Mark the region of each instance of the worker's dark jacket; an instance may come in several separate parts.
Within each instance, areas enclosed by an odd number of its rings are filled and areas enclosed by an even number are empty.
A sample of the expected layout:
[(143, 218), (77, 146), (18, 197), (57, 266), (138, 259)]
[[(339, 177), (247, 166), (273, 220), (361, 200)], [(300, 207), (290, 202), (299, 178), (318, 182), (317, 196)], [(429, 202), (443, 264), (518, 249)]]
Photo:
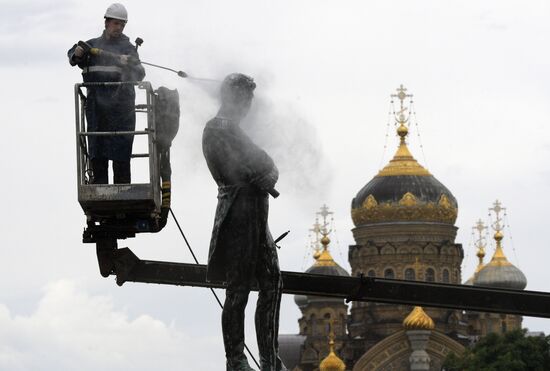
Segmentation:
[[(135, 131), (135, 91), (133, 85), (123, 85), (121, 86), (107, 86), (89, 87), (87, 91), (86, 108), (87, 130), (91, 132), (96, 131)], [(118, 59), (103, 55), (87, 55), (80, 61), (73, 55), (77, 45), (75, 45), (67, 52), (71, 66), (77, 64), (81, 68), (84, 82), (106, 82), (141, 81), (145, 75), (144, 69), (140, 63), (121, 65)], [(89, 148), (89, 154), (91, 158), (104, 158), (119, 161), (129, 161), (132, 149), (133, 136), (88, 137)], [(116, 39), (106, 39), (105, 32), (99, 37), (86, 41), (91, 47), (98, 48), (113, 53), (129, 55), (138, 60), (138, 55), (136, 49), (130, 42), (128, 36), (122, 35)]]
[(268, 193), (254, 185), (254, 180), (261, 175), (269, 174), (276, 180), (279, 174), (272, 159), (247, 136), (239, 126), (230, 121), (216, 117), (207, 123), (203, 133), (203, 152), (211, 173), (218, 186), (218, 201), (208, 257), (207, 281), (226, 281), (226, 268), (237, 266), (245, 272), (242, 276), (249, 277), (251, 283), (254, 278), (255, 268), (259, 253), (266, 244), (274, 244), (267, 225), (268, 211)]

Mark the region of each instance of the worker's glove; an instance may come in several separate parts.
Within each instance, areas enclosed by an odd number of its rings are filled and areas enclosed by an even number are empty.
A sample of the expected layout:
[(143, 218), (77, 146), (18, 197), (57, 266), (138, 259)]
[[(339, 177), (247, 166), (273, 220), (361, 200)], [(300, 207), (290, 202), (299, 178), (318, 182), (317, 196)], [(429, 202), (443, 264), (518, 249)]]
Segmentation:
[(130, 63), (130, 59), (131, 59), (130, 55), (120, 55), (119, 60), (120, 65), (125, 66), (126, 66)]
[(136, 57), (129, 55), (120, 55), (119, 58), (119, 63), (122, 67), (123, 66), (135, 65), (139, 63), (139, 59), (136, 58)]
[(84, 56), (85, 52), (83, 48), (79, 46), (75, 47), (74, 56), (78, 58), (82, 58)]

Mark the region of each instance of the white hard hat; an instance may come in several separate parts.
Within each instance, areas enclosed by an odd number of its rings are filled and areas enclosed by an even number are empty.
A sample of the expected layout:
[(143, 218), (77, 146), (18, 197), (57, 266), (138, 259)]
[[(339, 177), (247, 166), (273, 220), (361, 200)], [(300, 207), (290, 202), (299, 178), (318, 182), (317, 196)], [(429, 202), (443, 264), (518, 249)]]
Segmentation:
[(121, 20), (127, 22), (128, 18), (128, 14), (126, 9), (123, 4), (118, 3), (114, 3), (108, 7), (105, 13), (104, 18), (109, 18)]

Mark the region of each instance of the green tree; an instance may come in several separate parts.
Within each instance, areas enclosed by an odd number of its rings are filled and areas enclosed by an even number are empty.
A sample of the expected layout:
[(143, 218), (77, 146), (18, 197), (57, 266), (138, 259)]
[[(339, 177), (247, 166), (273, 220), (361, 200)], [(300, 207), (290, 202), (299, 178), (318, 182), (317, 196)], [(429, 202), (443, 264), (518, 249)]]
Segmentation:
[(448, 371), (550, 371), (550, 336), (546, 337), (529, 337), (525, 336), (525, 330), (517, 330), (508, 332), (502, 335), (490, 334), (484, 337), (473, 347), (467, 350), (460, 356), (451, 353), (444, 362), (443, 369)]

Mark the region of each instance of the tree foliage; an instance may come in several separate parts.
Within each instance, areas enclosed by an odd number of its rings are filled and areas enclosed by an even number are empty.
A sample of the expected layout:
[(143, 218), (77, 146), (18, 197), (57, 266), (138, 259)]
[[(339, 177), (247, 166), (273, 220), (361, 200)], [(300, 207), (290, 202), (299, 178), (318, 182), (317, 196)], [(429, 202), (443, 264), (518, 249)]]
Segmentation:
[(484, 337), (473, 347), (467, 350), (460, 356), (451, 353), (444, 362), (443, 369), (447, 371), (543, 371), (550, 370), (550, 336), (546, 337), (527, 337), (524, 330), (517, 330), (508, 332), (502, 335), (490, 334)]

